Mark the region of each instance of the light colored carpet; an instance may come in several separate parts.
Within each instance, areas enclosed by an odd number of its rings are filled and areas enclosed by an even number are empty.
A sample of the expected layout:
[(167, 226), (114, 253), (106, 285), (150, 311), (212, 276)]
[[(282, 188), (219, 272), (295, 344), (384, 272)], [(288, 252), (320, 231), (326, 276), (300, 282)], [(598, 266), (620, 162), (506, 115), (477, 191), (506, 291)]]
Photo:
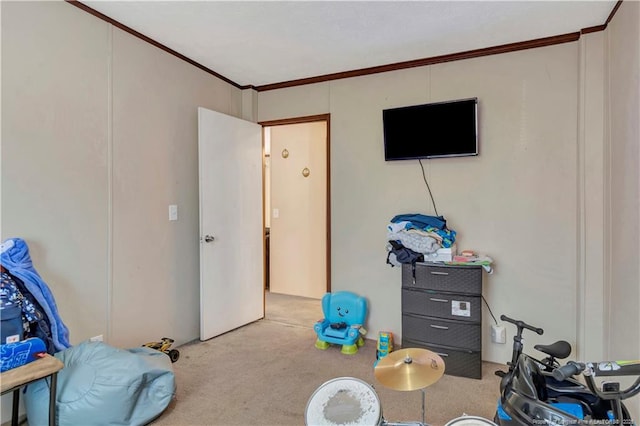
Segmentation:
[(307, 328), (312, 328), (314, 323), (323, 318), (323, 314), (320, 299), (308, 298), (267, 292), (265, 295), (266, 304), (265, 309), (265, 318), (270, 321), (287, 325), (295, 325)]
[[(373, 366), (376, 350), (376, 340), (368, 340), (358, 353), (350, 356), (342, 354), (338, 345), (323, 351), (314, 348), (315, 334), (312, 328), (314, 322), (322, 317), (319, 300), (272, 294), (267, 294), (266, 318), (204, 342), (195, 342), (180, 347), (181, 358), (174, 366), (177, 383), (177, 393), (174, 403), (152, 424), (159, 425), (304, 425), (307, 402), (316, 390), (325, 382), (340, 377), (355, 377), (373, 386), (385, 420), (389, 422), (414, 422), (422, 420), (422, 391), (398, 391), (386, 388), (376, 382)], [(483, 380), (468, 379), (445, 375), (436, 383), (426, 389), (426, 423), (436, 426), (442, 425), (465, 414), (492, 419), (499, 392), (499, 378), (494, 375), (494, 370), (505, 367), (498, 364), (483, 363)]]

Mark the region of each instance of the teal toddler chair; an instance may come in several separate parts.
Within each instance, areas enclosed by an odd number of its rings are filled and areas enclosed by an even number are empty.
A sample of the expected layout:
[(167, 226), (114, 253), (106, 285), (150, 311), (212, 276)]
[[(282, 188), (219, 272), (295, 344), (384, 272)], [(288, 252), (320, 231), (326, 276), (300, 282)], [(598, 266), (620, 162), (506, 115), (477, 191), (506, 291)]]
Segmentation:
[(357, 353), (359, 347), (364, 346), (364, 340), (362, 336), (366, 333), (363, 327), (367, 312), (367, 303), (365, 298), (348, 291), (339, 291), (334, 293), (326, 293), (322, 299), (322, 306), (324, 317), (321, 321), (316, 322), (314, 329), (317, 334), (317, 339), (315, 344), (316, 348), (324, 350), (328, 348), (330, 344), (342, 344), (341, 352), (350, 355)]

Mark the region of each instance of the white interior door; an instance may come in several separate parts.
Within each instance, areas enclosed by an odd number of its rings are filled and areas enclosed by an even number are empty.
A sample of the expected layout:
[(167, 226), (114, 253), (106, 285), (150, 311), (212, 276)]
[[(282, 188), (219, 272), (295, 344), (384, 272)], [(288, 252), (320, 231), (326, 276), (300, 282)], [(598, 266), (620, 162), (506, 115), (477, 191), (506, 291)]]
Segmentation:
[(263, 264), (262, 172), (262, 153), (261, 126), (250, 122), (203, 108), (198, 108), (199, 141), (200, 255), (200, 340), (206, 340), (264, 317)]

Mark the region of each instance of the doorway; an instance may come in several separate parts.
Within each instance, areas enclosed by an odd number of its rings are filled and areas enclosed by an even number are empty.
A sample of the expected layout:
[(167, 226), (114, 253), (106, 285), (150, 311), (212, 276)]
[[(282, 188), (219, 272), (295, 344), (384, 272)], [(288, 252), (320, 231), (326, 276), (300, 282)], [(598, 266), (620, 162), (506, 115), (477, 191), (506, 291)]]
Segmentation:
[(330, 277), (330, 173), (329, 114), (258, 123), (263, 126), (264, 168), (264, 187), (265, 290), (272, 293), (315, 299), (319, 299), (331, 289)]

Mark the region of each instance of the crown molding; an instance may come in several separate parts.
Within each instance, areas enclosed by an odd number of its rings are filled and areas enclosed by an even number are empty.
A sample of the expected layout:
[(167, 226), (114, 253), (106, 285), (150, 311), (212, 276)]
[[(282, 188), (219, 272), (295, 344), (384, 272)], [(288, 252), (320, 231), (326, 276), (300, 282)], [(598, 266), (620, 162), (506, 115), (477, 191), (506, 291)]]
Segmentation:
[(74, 6), (132, 35), (168, 53), (204, 71), (228, 83), (237, 88), (241, 89), (252, 88), (250, 85), (243, 86), (220, 74), (206, 67), (183, 55), (158, 42), (103, 14), (77, 0), (64, 0), (69, 4)]
[(348, 78), (417, 67), (441, 63), (530, 49), (577, 41), (581, 35), (605, 30), (624, 0), (618, 0), (604, 24), (581, 29), (581, 31), (565, 34), (472, 50), (468, 51), (389, 64), (293, 80), (262, 85), (241, 85), (148, 37), (117, 21), (101, 13), (77, 0), (64, 0), (68, 3), (100, 19), (105, 21), (126, 32), (172, 55), (177, 57), (198, 68), (224, 81), (241, 90), (255, 90), (259, 92)]

